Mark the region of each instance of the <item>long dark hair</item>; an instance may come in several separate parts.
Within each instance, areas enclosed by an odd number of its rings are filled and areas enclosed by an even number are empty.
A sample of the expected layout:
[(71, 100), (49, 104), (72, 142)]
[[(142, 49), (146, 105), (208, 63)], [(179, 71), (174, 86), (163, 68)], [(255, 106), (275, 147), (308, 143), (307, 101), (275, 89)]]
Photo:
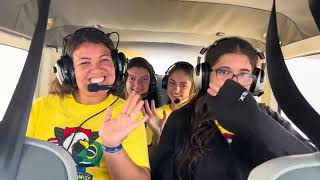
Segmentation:
[[(177, 153), (175, 157), (175, 161), (176, 173), (179, 179), (192, 179), (192, 178), (196, 164), (204, 157), (209, 150), (208, 147), (209, 142), (213, 139), (218, 129), (214, 124), (213, 117), (207, 110), (206, 101), (207, 93), (201, 93), (196, 96), (192, 101), (183, 108), (187, 108), (191, 113), (190, 124), (190, 128), (188, 133), (188, 137), (185, 137), (185, 143)], [(212, 66), (218, 63), (219, 58), (223, 55), (229, 53), (238, 53), (246, 55), (250, 59), (250, 63), (254, 69), (256, 65), (258, 58), (257, 54), (250, 43), (245, 40), (236, 37), (232, 37), (217, 41), (210, 46), (205, 57), (205, 62)]]

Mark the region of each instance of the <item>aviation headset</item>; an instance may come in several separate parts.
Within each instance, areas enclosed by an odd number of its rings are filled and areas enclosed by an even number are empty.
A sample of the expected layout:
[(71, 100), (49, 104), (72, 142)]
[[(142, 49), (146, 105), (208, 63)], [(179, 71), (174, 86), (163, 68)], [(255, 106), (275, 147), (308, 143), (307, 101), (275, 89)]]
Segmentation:
[[(210, 66), (207, 62), (200, 63), (200, 62), (202, 58), (200, 57), (205, 57), (207, 52), (218, 44), (224, 41), (231, 40), (240, 40), (246, 43), (256, 54), (260, 60), (266, 59), (263, 53), (252, 45), (251, 43), (246, 40), (239, 37), (235, 37), (233, 36), (231, 37), (227, 37), (219, 39), (207, 47), (202, 49), (200, 52), (201, 56), (198, 57), (198, 60), (197, 65), (195, 69), (195, 78), (196, 84), (201, 93), (206, 92), (209, 86), (210, 78), (211, 67)], [(255, 96), (259, 96), (263, 94), (264, 71), (265, 65), (266, 64), (262, 64), (261, 69), (257, 67), (255, 67), (252, 74), (256, 77), (250, 87), (250, 92)]]
[(128, 69), (135, 67), (147, 69), (150, 77), (149, 91), (148, 92), (154, 91), (156, 90), (156, 86), (157, 80), (155, 72), (151, 64), (145, 59), (141, 57), (136, 57), (129, 60), (129, 62), (127, 64), (126, 73), (125, 71), (124, 77), (125, 83), (128, 77)]
[[(110, 39), (111, 34), (118, 34), (118, 39), (117, 44), (115, 48), (111, 50), (111, 54), (113, 62), (114, 62), (115, 74), (116, 77), (113, 85), (116, 85), (122, 81), (125, 66), (126, 58), (122, 52), (118, 52), (119, 36), (118, 32), (105, 33), (102, 31), (95, 28), (89, 27), (85, 27), (87, 28), (82, 28), (77, 30), (73, 33), (66, 36), (63, 40), (63, 47), (62, 54), (61, 58), (57, 60), (56, 64), (54, 65), (53, 70), (60, 84), (69, 86), (73, 89), (76, 89), (77, 87), (76, 79), (74, 70), (72, 57), (67, 54), (67, 45), (71, 42), (88, 34), (95, 34), (95, 39), (101, 38), (100, 42), (106, 44), (113, 41)], [(87, 41), (82, 41), (85, 42)]]
[(180, 67), (183, 68), (188, 71), (193, 71), (194, 67), (189, 63), (184, 61), (181, 61), (177, 62), (170, 66), (169, 67), (166, 71), (164, 77), (162, 79), (162, 87), (163, 89), (167, 89), (169, 77), (170, 72), (176, 67)]

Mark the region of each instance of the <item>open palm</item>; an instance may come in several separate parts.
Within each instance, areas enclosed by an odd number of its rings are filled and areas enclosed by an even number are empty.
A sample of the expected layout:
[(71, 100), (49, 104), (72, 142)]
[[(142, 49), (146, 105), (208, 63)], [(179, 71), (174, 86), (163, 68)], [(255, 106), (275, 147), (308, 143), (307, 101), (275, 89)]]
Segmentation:
[(129, 97), (127, 101), (120, 114), (115, 119), (111, 119), (112, 112), (112, 108), (108, 108), (106, 112), (106, 116), (104, 121), (99, 131), (99, 135), (101, 138), (103, 145), (110, 147), (115, 147), (121, 144), (122, 142), (129, 134), (131, 132), (138, 127), (144, 123), (148, 118), (148, 116), (144, 116), (142, 120), (137, 122), (136, 118), (138, 114), (141, 110), (143, 106), (144, 102), (141, 99), (139, 95), (136, 95)]
[(145, 100), (145, 114), (149, 117), (146, 123), (147, 123), (150, 128), (155, 135), (160, 136), (163, 128), (165, 124), (167, 117), (166, 118), (166, 113), (167, 112), (163, 111), (163, 116), (162, 120), (157, 114), (156, 112), (155, 103), (153, 99), (151, 102), (151, 106), (150, 108), (149, 104), (147, 100)]

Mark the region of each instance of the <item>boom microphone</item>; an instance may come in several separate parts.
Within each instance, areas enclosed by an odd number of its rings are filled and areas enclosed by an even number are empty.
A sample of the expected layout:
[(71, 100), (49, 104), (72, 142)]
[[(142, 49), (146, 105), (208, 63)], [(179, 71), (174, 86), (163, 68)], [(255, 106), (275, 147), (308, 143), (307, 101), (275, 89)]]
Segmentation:
[[(180, 101), (187, 99), (196, 95), (197, 94), (192, 94), (183, 98), (178, 98), (174, 99), (173, 103), (174, 102), (176, 104), (178, 104), (182, 102)], [(184, 104), (188, 102), (190, 101), (188, 101), (186, 102), (182, 104)]]
[(90, 84), (89, 84), (87, 88), (89, 92), (95, 92), (103, 90), (109, 90), (114, 89), (117, 87), (113, 85), (100, 85), (96, 83), (92, 83)]
[(176, 99), (174, 99), (174, 103), (177, 104), (178, 104), (182, 101), (178, 98)]

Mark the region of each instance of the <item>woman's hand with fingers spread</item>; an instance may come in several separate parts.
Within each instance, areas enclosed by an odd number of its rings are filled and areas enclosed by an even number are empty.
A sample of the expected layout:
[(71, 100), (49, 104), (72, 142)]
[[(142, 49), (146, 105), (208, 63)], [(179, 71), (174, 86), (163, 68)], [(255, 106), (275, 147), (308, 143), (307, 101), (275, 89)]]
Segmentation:
[(162, 120), (157, 114), (156, 112), (155, 103), (153, 99), (151, 102), (151, 109), (147, 100), (145, 100), (145, 110), (144, 114), (145, 114), (150, 117), (148, 119), (146, 122), (147, 124), (150, 128), (154, 134), (155, 135), (158, 137), (160, 137), (161, 133), (167, 118), (166, 116), (167, 116), (165, 111), (163, 111), (163, 116)]
[(142, 120), (137, 122), (136, 118), (138, 114), (141, 110), (143, 106), (144, 102), (141, 100), (140, 95), (134, 95), (129, 97), (126, 103), (121, 112), (115, 119), (111, 119), (112, 112), (112, 108), (107, 108), (105, 119), (99, 131), (99, 135), (102, 141), (102, 144), (108, 147), (114, 147), (119, 146), (126, 137), (135, 129), (141, 125), (145, 122), (146, 122), (149, 117), (148, 116), (144, 116)]

